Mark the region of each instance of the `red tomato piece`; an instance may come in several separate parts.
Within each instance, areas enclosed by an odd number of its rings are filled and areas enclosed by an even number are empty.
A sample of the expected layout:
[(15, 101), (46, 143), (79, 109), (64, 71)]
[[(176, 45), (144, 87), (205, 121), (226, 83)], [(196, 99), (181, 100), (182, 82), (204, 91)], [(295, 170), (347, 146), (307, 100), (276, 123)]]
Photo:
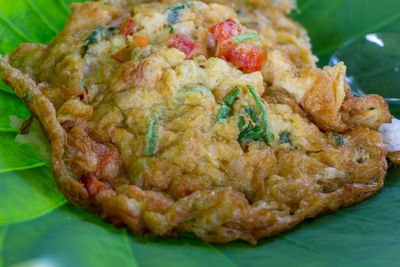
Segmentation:
[(129, 17), (125, 19), (125, 20), (122, 24), (120, 28), (120, 34), (122, 34), (125, 38), (126, 40), (127, 36), (131, 35), (138, 30), (138, 26), (131, 17)]
[(167, 46), (170, 47), (176, 48), (185, 53), (186, 57), (190, 58), (196, 55), (199, 51), (199, 45), (192, 39), (182, 34), (174, 34), (170, 36), (170, 37), (167, 41)]
[(226, 41), (218, 44), (217, 53), (217, 57), (224, 59), (229, 62), (236, 66), (237, 68), (245, 73), (250, 73), (261, 70), (265, 59), (263, 51), (259, 48), (247, 43), (241, 43), (237, 44), (230, 41)]
[(110, 187), (94, 178), (86, 176), (87, 177), (82, 177), (82, 179), (85, 185), (85, 187), (90, 197), (95, 197), (99, 192), (103, 190), (110, 189)]
[(221, 42), (229, 39), (233, 36), (235, 36), (240, 35), (240, 34), (242, 30), (240, 24), (239, 24), (235, 21), (231, 19), (229, 19), (221, 23), (215, 25), (209, 28), (209, 31), (217, 41)]

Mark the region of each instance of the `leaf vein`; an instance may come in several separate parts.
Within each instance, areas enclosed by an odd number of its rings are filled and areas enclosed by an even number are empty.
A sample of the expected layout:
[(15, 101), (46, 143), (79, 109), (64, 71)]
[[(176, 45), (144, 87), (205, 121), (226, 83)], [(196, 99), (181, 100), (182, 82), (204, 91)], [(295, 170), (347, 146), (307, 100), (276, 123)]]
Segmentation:
[(25, 217), (8, 217), (5, 225), (5, 222), (0, 221), (0, 226), (7, 225), (7, 224), (24, 222), (25, 221), (29, 221), (36, 218), (40, 217), (64, 205), (64, 204), (68, 202), (65, 198), (63, 198), (50, 207), (49, 208), (45, 208), (38, 211)]
[(58, 1), (60, 4), (64, 12), (69, 15), (70, 14), (70, 10), (68, 6), (67, 5), (64, 0), (58, 0)]
[(39, 167), (42, 167), (46, 165), (45, 162), (39, 162), (37, 163), (36, 163), (28, 165), (17, 167), (15, 167), (3, 169), (0, 170), (0, 173), (10, 172), (13, 171), (20, 171), (24, 170), (31, 169)]
[(372, 26), (365, 30), (358, 33), (353, 36), (346, 38), (345, 39), (340, 41), (333, 44), (332, 45), (320, 50), (318, 50), (314, 53), (318, 56), (321, 56), (329, 53), (333, 51), (338, 48), (341, 44), (345, 43), (351, 39), (355, 39), (368, 33), (374, 32), (382, 28), (399, 19), (400, 19), (400, 14), (399, 12), (394, 15), (384, 20), (376, 25)]
[(206, 243), (207, 248), (213, 252), (217, 255), (222, 258), (223, 261), (233, 267), (240, 267), (236, 264), (230, 259), (226, 256), (219, 250), (213, 246), (206, 242), (205, 245)]
[(6, 18), (2, 12), (0, 12), (0, 20), (4, 22), (8, 27), (23, 39), (28, 42), (34, 42), (32, 38), (29, 37), (14, 25), (11, 21)]
[(133, 262), (135, 263), (134, 265), (135, 267), (139, 267), (139, 264), (135, 256), (131, 246), (129, 242), (129, 238), (128, 231), (126, 229), (122, 229), (122, 233), (124, 245), (127, 247), (130, 258), (132, 258)]
[(28, 5), (38, 16), (46, 26), (50, 29), (55, 33), (58, 33), (58, 31), (55, 27), (46, 17), (40, 9), (38, 9), (36, 5), (30, 0), (25, 0)]

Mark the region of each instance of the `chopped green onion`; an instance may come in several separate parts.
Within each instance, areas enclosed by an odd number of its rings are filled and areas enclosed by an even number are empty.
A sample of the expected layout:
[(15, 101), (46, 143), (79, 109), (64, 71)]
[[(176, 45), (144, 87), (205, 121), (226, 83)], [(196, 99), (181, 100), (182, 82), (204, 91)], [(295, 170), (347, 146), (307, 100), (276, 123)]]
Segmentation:
[(377, 107), (372, 107), (367, 110), (375, 110), (376, 108)]
[(154, 156), (157, 147), (158, 139), (159, 135), (157, 126), (158, 118), (158, 114), (156, 113), (152, 116), (146, 137), (146, 141), (145, 156), (150, 157)]
[(183, 4), (181, 5), (174, 6), (168, 9), (168, 10), (174, 12), (172, 11), (177, 11), (185, 8), (185, 5)]
[(169, 33), (172, 34), (174, 33), (174, 29), (172, 24), (168, 24), (169, 29), (170, 27)]
[(87, 46), (93, 43), (95, 43), (99, 41), (101, 39), (102, 35), (103, 26), (98, 26), (85, 38), (83, 42), (84, 46)]
[(231, 107), (234, 101), (238, 95), (240, 91), (241, 90), (237, 87), (235, 87), (233, 91), (226, 97), (224, 101), (228, 107)]
[(257, 33), (252, 33), (243, 35), (237, 36), (235, 36), (231, 37), (232, 41), (236, 43), (238, 43), (248, 40), (253, 39), (258, 37)]
[(266, 138), (267, 144), (271, 143), (274, 137), (272, 130), (270, 126), (265, 108), (259, 97), (254, 88), (250, 85), (247, 86), (250, 91), (251, 95), (252, 94), (257, 106), (258, 110), (261, 115), (261, 125), (265, 132), (265, 136)]
[(224, 101), (226, 105), (223, 105), (218, 113), (216, 120), (218, 122), (222, 121), (222, 120), (226, 119), (231, 111), (231, 107), (233, 104), (240, 91), (241, 90), (237, 87), (235, 87), (233, 91), (226, 97)]
[(80, 84), (80, 88), (82, 88), (82, 90), (85, 86), (85, 80), (81, 80)]
[(292, 142), (291, 143), (290, 133), (287, 131), (283, 131), (280, 135), (279, 139), (281, 143), (286, 143), (291, 144)]
[(216, 119), (217, 122), (220, 122), (227, 118), (230, 112), (231, 112), (231, 108), (225, 105), (223, 105), (219, 111)]

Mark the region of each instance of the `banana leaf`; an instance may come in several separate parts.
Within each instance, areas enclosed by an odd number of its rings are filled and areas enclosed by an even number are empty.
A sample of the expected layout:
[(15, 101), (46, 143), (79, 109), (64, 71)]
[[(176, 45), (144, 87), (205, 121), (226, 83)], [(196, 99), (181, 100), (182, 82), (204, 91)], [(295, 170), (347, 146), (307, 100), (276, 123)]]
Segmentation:
[[(166, 239), (155, 237), (137, 237), (127, 230), (115, 228), (95, 216), (68, 203), (58, 190), (43, 156), (37, 148), (16, 141), (19, 137), (16, 122), (29, 118), (29, 112), (8, 87), (0, 80), (0, 266), (213, 266), (399, 266), (400, 259), (400, 169), (390, 169), (383, 190), (376, 196), (360, 204), (321, 216), (313, 220), (308, 220), (286, 233), (260, 241), (258, 245), (252, 246), (242, 242), (235, 242), (222, 245), (210, 244), (200, 241), (192, 234), (182, 234), (176, 239)], [(326, 65), (334, 52), (349, 41), (363, 38), (366, 34), (376, 32), (400, 33), (400, 1), (396, 0), (298, 0), (298, 9), (290, 15), (303, 24), (310, 34), (314, 52), (320, 59), (319, 66)], [(20, 42), (49, 42), (62, 28), (66, 18), (70, 12), (69, 5), (72, 0), (0, 0), (0, 54), (10, 53)], [(337, 53), (339, 59), (350, 59), (362, 49), (383, 64), (391, 62), (391, 67), (384, 70), (393, 73), (393, 68), (400, 67), (399, 60), (394, 61), (390, 53), (374, 53), (369, 46), (347, 46), (345, 53)], [(376, 64), (368, 64), (368, 59), (351, 65), (350, 72), (357, 76), (366, 64), (373, 71)], [(391, 84), (391, 88), (377, 87), (375, 93), (399, 91), (400, 84)], [(378, 75), (371, 71), (375, 84), (385, 85), (385, 73)], [(39, 126), (34, 131), (41, 131)]]

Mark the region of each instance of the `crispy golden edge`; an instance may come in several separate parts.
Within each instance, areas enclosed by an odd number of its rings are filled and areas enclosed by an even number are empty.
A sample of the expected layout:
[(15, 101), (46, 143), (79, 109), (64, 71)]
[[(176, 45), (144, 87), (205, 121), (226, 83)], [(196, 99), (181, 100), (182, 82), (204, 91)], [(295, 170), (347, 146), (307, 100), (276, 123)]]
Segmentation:
[[(88, 197), (88, 195), (82, 184), (77, 181), (70, 176), (63, 161), (65, 138), (65, 131), (58, 122), (56, 116), (56, 112), (52, 103), (43, 94), (40, 89), (40, 84), (36, 84), (29, 76), (10, 66), (8, 60), (8, 56), (6, 56), (0, 60), (0, 66), (3, 70), (1, 73), (2, 78), (6, 81), (10, 82), (13, 89), (16, 94), (40, 120), (42, 126), (51, 143), (53, 174), (59, 187), (70, 202), (81, 205), (85, 203)], [(24, 100), (24, 96), (28, 94), (30, 95), (29, 100)]]

